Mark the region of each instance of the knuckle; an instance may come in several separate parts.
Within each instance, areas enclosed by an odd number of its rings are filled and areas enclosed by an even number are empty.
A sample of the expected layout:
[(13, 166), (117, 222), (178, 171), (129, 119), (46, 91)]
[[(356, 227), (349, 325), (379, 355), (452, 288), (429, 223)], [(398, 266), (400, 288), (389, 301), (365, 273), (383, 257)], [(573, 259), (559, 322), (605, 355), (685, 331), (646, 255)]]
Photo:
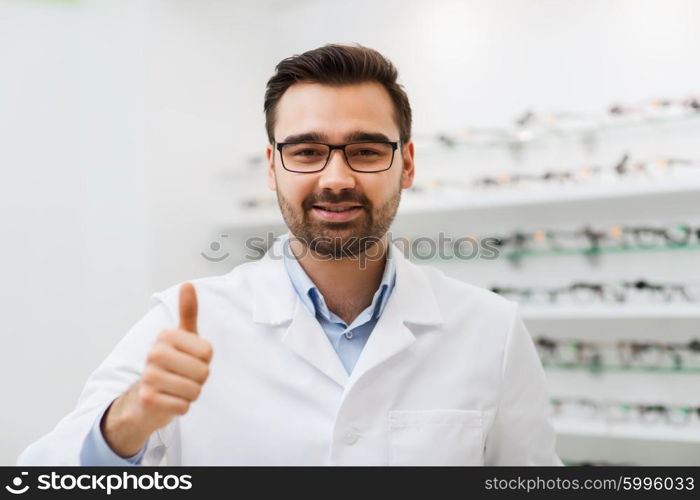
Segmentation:
[(165, 329), (160, 332), (160, 333), (158, 337), (159, 340), (163, 341), (168, 342), (172, 339), (173, 331), (170, 329)]
[(144, 383), (149, 385), (153, 384), (157, 382), (159, 378), (157, 370), (151, 365), (148, 365), (144, 370), (142, 375), (142, 379)]
[(176, 413), (180, 415), (183, 415), (188, 412), (190, 406), (189, 402), (183, 401), (176, 406)]
[(163, 360), (164, 352), (164, 347), (160, 344), (156, 344), (149, 352), (147, 358), (148, 363), (158, 363)]
[(205, 341), (203, 349), (203, 353), (206, 360), (211, 360), (213, 353), (213, 348), (210, 342)]
[(199, 397), (201, 393), (201, 386), (199, 385), (197, 385), (193, 388), (192, 393), (192, 401), (197, 400)]
[(143, 406), (147, 408), (151, 408), (155, 406), (156, 402), (156, 395), (155, 391), (146, 386), (142, 386), (139, 392), (139, 398), (140, 402)]

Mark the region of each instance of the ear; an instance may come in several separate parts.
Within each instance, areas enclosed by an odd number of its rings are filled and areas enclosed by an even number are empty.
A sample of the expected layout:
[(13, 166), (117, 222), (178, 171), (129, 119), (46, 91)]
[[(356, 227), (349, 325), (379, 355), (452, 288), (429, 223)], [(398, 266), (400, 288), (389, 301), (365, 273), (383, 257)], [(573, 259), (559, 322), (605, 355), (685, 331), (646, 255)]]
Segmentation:
[(267, 167), (267, 183), (270, 190), (276, 191), (275, 167), (274, 164), (275, 151), (272, 145), (269, 143), (266, 149)]
[(414, 144), (410, 139), (406, 144), (402, 145), (401, 157), (402, 159), (401, 186), (402, 189), (406, 189), (412, 187), (415, 172), (414, 165)]

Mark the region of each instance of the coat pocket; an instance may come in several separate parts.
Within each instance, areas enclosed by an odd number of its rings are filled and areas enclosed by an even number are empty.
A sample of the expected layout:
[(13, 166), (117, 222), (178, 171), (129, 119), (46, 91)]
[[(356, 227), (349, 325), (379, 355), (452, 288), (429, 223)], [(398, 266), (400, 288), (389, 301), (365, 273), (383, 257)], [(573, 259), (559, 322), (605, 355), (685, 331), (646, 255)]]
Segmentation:
[(389, 465), (483, 465), (483, 428), (481, 410), (441, 410), (393, 410), (388, 413), (388, 437), (389, 441), (388, 458)]

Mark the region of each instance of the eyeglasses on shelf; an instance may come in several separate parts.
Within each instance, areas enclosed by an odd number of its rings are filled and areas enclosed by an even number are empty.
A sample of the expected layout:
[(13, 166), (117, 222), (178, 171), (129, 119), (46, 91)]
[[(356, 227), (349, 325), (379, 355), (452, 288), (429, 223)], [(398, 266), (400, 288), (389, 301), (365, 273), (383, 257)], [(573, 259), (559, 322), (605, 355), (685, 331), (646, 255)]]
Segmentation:
[(538, 335), (533, 339), (543, 366), (549, 369), (581, 369), (593, 372), (612, 371), (634, 371), (649, 372), (700, 373), (700, 339), (693, 339), (687, 342), (662, 342), (621, 340), (616, 342), (608, 342), (577, 339), (560, 339)]
[(663, 424), (677, 426), (700, 425), (700, 407), (689, 405), (675, 405), (638, 403), (610, 400), (597, 400), (586, 398), (564, 398), (558, 397), (550, 399), (550, 405), (551, 415), (556, 418), (572, 418), (591, 421), (600, 420), (610, 423), (624, 423), (635, 422), (645, 424)]
[(616, 102), (609, 105), (603, 111), (596, 113), (586, 113), (571, 111), (560, 111), (540, 112), (529, 109), (516, 116), (510, 125), (499, 127), (468, 126), (452, 133), (441, 132), (434, 134), (416, 134), (416, 139), (426, 143), (436, 143), (447, 149), (453, 149), (460, 146), (485, 147), (506, 147), (519, 149), (543, 139), (558, 135), (579, 134), (584, 137), (633, 124), (654, 124), (671, 119), (692, 118), (700, 113), (700, 93), (679, 97), (656, 98), (633, 103)]
[(694, 227), (686, 223), (674, 223), (672, 224), (654, 226), (648, 225), (617, 225), (609, 227), (593, 227), (589, 225), (575, 229), (542, 229), (527, 231), (515, 229), (511, 234), (487, 236), (493, 245), (501, 250), (511, 252), (505, 256), (519, 258), (529, 253), (546, 252), (560, 252), (590, 254), (597, 254), (605, 251), (620, 250), (627, 251), (700, 246), (700, 227)]
[(666, 303), (695, 303), (700, 302), (700, 286), (696, 283), (654, 282), (640, 279), (632, 281), (624, 281), (613, 283), (591, 282), (575, 282), (564, 286), (538, 287), (502, 285), (495, 285), (489, 288), (493, 292), (515, 301), (527, 304), (561, 304), (565, 298), (568, 303), (581, 305), (595, 303), (603, 304)]

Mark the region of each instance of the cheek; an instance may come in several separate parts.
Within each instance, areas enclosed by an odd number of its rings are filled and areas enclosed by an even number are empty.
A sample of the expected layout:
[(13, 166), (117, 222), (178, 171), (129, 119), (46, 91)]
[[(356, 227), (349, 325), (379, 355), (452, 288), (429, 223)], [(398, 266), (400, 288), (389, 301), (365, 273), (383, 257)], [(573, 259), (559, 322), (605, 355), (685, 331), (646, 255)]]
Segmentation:
[(311, 175), (305, 176), (299, 176), (278, 173), (277, 178), (277, 188), (284, 197), (291, 203), (295, 205), (301, 205), (304, 199), (314, 192), (315, 182)]
[(363, 188), (364, 194), (372, 201), (375, 207), (383, 205), (385, 203), (395, 195), (396, 191), (399, 187), (399, 179), (392, 175), (388, 175), (372, 179), (372, 182), (365, 182)]

